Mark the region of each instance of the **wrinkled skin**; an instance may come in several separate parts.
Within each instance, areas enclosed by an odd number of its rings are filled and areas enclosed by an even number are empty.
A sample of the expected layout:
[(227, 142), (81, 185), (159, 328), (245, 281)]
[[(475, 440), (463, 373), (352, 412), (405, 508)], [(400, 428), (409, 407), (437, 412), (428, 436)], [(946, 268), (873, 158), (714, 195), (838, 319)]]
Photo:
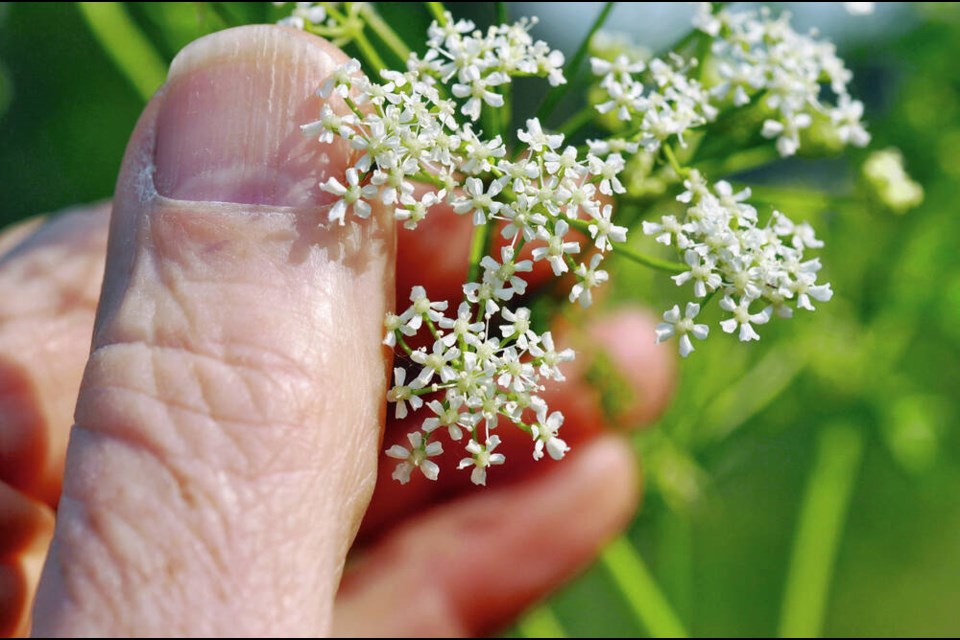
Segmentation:
[[(325, 195), (316, 186), (329, 175), (342, 175), (350, 150), (305, 141), (296, 128), (321, 108), (313, 91), (344, 55), (316, 37), (276, 27), (244, 27), (206, 37), (185, 49), (173, 64), (169, 81), (145, 110), (128, 146), (113, 205), (94, 206), (23, 224), (0, 235), (0, 632), (27, 632), (30, 603), (49, 547), (32, 619), (36, 635), (476, 635), (496, 630), (585, 565), (634, 513), (639, 486), (634, 457), (620, 437), (600, 433), (609, 421), (633, 425), (651, 420), (670, 396), (672, 360), (652, 345), (652, 321), (636, 309), (595, 318), (582, 330), (555, 328), (581, 355), (567, 370), (568, 381), (547, 391), (551, 406), (568, 414), (563, 434), (575, 449), (563, 463), (531, 461), (529, 436), (502, 428), (509, 465), (493, 470), (487, 490), (478, 490), (452, 468), (460, 453), (449, 446), (437, 484), (418, 476), (405, 488), (389, 480), (393, 463), (378, 454), (415, 425), (385, 419), (384, 395), (392, 356), (381, 346), (383, 314), (420, 282), (436, 297), (458, 295), (470, 220), (441, 214), (416, 233), (394, 230), (386, 210), (342, 227), (324, 224)], [(636, 396), (617, 416), (603, 416), (598, 393), (583, 380), (592, 354), (605, 349)]]

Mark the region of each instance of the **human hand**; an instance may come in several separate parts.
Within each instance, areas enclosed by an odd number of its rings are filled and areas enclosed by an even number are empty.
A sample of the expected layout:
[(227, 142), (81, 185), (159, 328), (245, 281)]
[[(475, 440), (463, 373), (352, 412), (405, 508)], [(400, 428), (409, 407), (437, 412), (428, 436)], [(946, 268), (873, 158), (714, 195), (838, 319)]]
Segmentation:
[[(434, 484), (418, 478), (402, 489), (388, 479), (393, 463), (378, 454), (409, 431), (390, 420), (380, 445), (389, 362), (381, 343), (384, 311), (413, 284), (425, 284), (433, 297), (459, 297), (470, 233), (469, 219), (437, 214), (418, 233), (398, 232), (381, 216), (339, 227), (318, 226), (317, 207), (327, 200), (316, 184), (343, 171), (350, 150), (304, 141), (296, 125), (313, 119), (321, 102), (312, 94), (343, 54), (310, 35), (273, 27), (247, 27), (209, 36), (181, 52), (165, 88), (147, 107), (129, 145), (117, 189), (100, 309), (93, 324), (109, 221), (105, 206), (55, 218), (39, 229), (10, 230), (0, 268), (0, 297), (0, 523), (0, 608), (4, 630), (25, 629), (24, 613), (53, 524), (70, 414), (80, 390), (54, 540), (33, 619), (36, 634), (319, 635), (333, 631), (345, 635), (473, 635), (496, 629), (586, 563), (633, 512), (638, 486), (631, 452), (617, 437), (598, 435), (604, 421), (599, 396), (584, 380), (588, 356), (567, 369), (568, 383), (550, 389), (548, 400), (566, 413), (565, 437), (576, 449), (562, 465), (529, 460), (529, 441), (504, 438), (511, 465), (490, 479), (491, 489), (477, 491), (450, 469)], [(652, 346), (650, 319), (632, 310), (599, 320), (569, 340), (594, 341), (619, 365), (638, 398), (619, 417), (634, 424), (654, 416), (669, 394), (670, 360)], [(349, 563), (334, 607), (346, 556), (365, 511), (356, 563)], [(91, 327), (94, 345), (84, 373)]]

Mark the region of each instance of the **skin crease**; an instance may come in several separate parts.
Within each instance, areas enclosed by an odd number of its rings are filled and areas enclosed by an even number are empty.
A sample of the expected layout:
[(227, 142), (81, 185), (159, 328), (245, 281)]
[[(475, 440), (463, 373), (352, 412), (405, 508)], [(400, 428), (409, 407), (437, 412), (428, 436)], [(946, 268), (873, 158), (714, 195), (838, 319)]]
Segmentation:
[[(149, 105), (132, 139), (118, 185), (102, 299), (94, 326), (93, 303), (103, 270), (106, 212), (101, 206), (79, 224), (62, 215), (25, 238), (1, 237), (0, 245), (14, 246), (0, 260), (0, 292), (36, 287), (34, 296), (0, 295), (0, 301), (30, 299), (36, 308), (0, 308), (0, 362), (12, 362), (0, 404), (0, 530), (18, 532), (0, 537), (0, 631), (26, 631), (26, 607), (50, 533), (72, 404), (80, 392), (56, 534), (34, 616), (35, 634), (326, 635), (407, 635), (478, 634), (496, 629), (586, 564), (634, 512), (638, 485), (632, 454), (618, 438), (598, 435), (606, 419), (578, 367), (552, 403), (568, 414), (563, 435), (577, 447), (564, 464), (529, 460), (530, 444), (514, 438), (515, 455), (486, 491), (473, 488), (445, 462), (438, 484), (418, 477), (403, 489), (388, 479), (393, 463), (378, 460), (387, 361), (379, 324), (394, 295), (392, 226), (374, 220), (337, 229), (316, 223), (323, 196), (313, 188), (324, 172), (342, 171), (346, 150), (317, 159), (295, 129), (320, 107), (310, 96), (340, 52), (310, 36), (274, 27), (249, 27), (216, 34), (190, 46), (175, 62), (167, 88)], [(671, 357), (652, 345), (652, 321), (642, 312), (630, 310), (594, 320), (586, 331), (564, 330), (571, 341), (608, 349), (639, 399), (619, 417), (631, 425), (657, 414), (669, 397)], [(430, 268), (431, 254), (406, 237), (400, 243), (397, 282)], [(375, 492), (336, 604), (332, 604), (343, 563), (371, 493)], [(432, 271), (440, 286), (455, 287), (462, 277), (456, 265)], [(410, 424), (388, 425), (385, 445), (403, 438)], [(144, 179), (152, 159), (157, 165), (153, 194)], [(91, 330), (94, 348), (80, 386)], [(266, 111), (250, 117), (255, 97)], [(213, 159), (197, 150), (220, 149)], [(574, 519), (590, 526), (563, 526)]]

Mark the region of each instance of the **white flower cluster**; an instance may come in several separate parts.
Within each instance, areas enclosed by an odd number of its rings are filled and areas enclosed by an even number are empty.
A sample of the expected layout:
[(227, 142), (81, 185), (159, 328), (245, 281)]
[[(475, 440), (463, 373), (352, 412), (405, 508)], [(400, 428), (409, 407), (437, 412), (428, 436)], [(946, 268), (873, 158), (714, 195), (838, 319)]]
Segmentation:
[[(695, 61), (687, 62), (673, 53), (666, 61), (658, 58), (645, 62), (631, 59), (624, 53), (610, 60), (595, 57), (591, 59), (591, 67), (594, 74), (602, 78), (599, 84), (609, 99), (597, 105), (597, 110), (603, 114), (613, 111), (621, 121), (636, 123), (636, 130), (629, 134), (649, 152), (656, 152), (662, 143), (672, 136), (677, 136), (680, 144), (684, 144), (683, 134), (690, 129), (706, 124), (716, 118), (717, 110), (710, 102), (710, 95), (699, 82), (688, 73)], [(640, 78), (647, 74), (651, 79), (646, 86)]]
[[(572, 349), (557, 350), (551, 333), (535, 331), (529, 309), (517, 303), (527, 293), (529, 274), (543, 261), (556, 276), (570, 278), (569, 300), (589, 307), (595, 289), (610, 278), (600, 265), (615, 245), (626, 241), (627, 228), (613, 223), (613, 200), (626, 191), (621, 180), (631, 156), (671, 164), (667, 187), (684, 176), (686, 213), (643, 224), (644, 232), (677, 249), (687, 268), (674, 277), (678, 286), (692, 286), (694, 302), (669, 309), (657, 331), (657, 342), (677, 335), (682, 356), (695, 350), (691, 338), (706, 339), (709, 327), (695, 322), (702, 305), (719, 292), (720, 307), (730, 315), (719, 326), (744, 341), (760, 339), (754, 327), (831, 297), (830, 284), (817, 284), (818, 260), (804, 258), (805, 249), (822, 247), (809, 224), (796, 224), (778, 211), (761, 225), (756, 209), (745, 202), (750, 191), (737, 192), (725, 181), (710, 186), (696, 170), (681, 167), (672, 151), (673, 139), (685, 146), (685, 133), (714, 121), (719, 112), (761, 99), (772, 114), (762, 128), (785, 156), (797, 151), (800, 129), (810, 125), (813, 113), (827, 114), (843, 141), (863, 145), (869, 139), (860, 122), (862, 106), (846, 92), (850, 76), (830, 45), (793, 32), (786, 18), (772, 20), (765, 10), (732, 14), (702, 9), (696, 27), (711, 36), (722, 85), (704, 86), (697, 63), (673, 54), (643, 62), (626, 55), (590, 61), (605, 96), (596, 109), (626, 123), (615, 137), (587, 141), (587, 149), (569, 144), (564, 135), (545, 130), (536, 116), (509, 136), (503, 136), (513, 78), (536, 76), (555, 87), (564, 84), (563, 55), (531, 37), (532, 19), (479, 31), (470, 20), (455, 21), (449, 13), (429, 27), (426, 53), (409, 55), (404, 71), (382, 70), (379, 81), (368, 80), (355, 59), (334, 70), (317, 93), (325, 99), (317, 121), (302, 126), (303, 133), (323, 143), (346, 140), (355, 153), (343, 176), (330, 177), (320, 188), (336, 197), (326, 214), (328, 223), (344, 225), (350, 217), (368, 218), (376, 208), (390, 212), (408, 230), (436, 211), (469, 217), (475, 227), (470, 274), (460, 304), (431, 300), (423, 287), (413, 287), (406, 310), (386, 317), (384, 343), (403, 353), (404, 366), (394, 369), (394, 383), (387, 396), (399, 420), (422, 411), (406, 445), (392, 445), (385, 453), (398, 461), (393, 478), (405, 484), (417, 468), (428, 480), (438, 478), (442, 435), (465, 447), (458, 468), (471, 470), (472, 482), (485, 485), (489, 468), (505, 462), (495, 430), (504, 422), (513, 423), (531, 437), (533, 459), (562, 458), (569, 448), (558, 432), (565, 417), (548, 407), (542, 396), (545, 382), (563, 380), (559, 365), (574, 358)], [(303, 23), (336, 18), (348, 29), (333, 3), (298, 3), (293, 16)], [(828, 105), (819, 85), (829, 81), (837, 104)], [(344, 3), (347, 15), (362, 3)]]
[[(627, 229), (612, 222), (613, 207), (602, 200), (625, 190), (617, 177), (626, 164), (620, 153), (586, 154), (564, 143), (564, 135), (545, 132), (536, 117), (516, 132), (518, 148), (509, 152), (502, 138), (477, 129), (478, 122), (489, 122), (487, 111), (501, 107), (512, 77), (543, 76), (554, 86), (565, 82), (560, 68), (563, 56), (528, 35), (532, 21), (494, 27), (483, 34), (469, 21), (454, 21), (448, 14), (445, 23), (430, 26), (427, 53), (422, 57), (411, 55), (405, 72), (382, 71), (382, 84), (366, 80), (354, 59), (336, 70), (318, 92), (324, 98), (340, 97), (351, 110), (335, 109), (333, 99), (323, 105), (319, 120), (303, 126), (304, 133), (327, 143), (338, 137), (349, 141), (358, 158), (341, 179), (331, 177), (321, 188), (338, 197), (327, 213), (329, 221), (344, 224), (348, 213), (366, 219), (376, 203), (392, 208), (396, 219), (412, 230), (441, 203), (480, 226), (499, 224), (507, 244), (497, 256), (487, 255), (477, 264), (477, 280), (463, 285), (464, 300), (453, 317), (443, 316), (447, 303), (430, 302), (423, 288), (414, 288), (409, 310), (387, 318), (387, 344), (403, 348), (421, 372), (408, 384), (404, 369), (397, 369), (389, 399), (396, 403), (398, 418), (423, 405), (422, 394), (443, 394), (426, 405), (436, 416), (423, 421), (422, 434), (410, 440), (410, 448), (392, 447), (390, 455), (402, 459), (394, 476), (405, 483), (414, 467), (433, 479), (437, 470), (428, 459), (443, 449), (430, 439), (437, 426), (444, 425), (453, 441), (469, 432), (465, 466), (474, 466), (473, 481), (483, 485), (487, 467), (503, 457), (492, 452), (499, 440), (489, 434), (503, 415), (532, 435), (536, 460), (546, 451), (554, 458), (561, 458), (567, 446), (555, 435), (563, 419), (538, 397), (542, 379), (561, 379), (557, 365), (573, 357), (573, 351), (555, 351), (550, 333), (539, 335), (530, 328), (530, 311), (524, 307), (512, 309), (505, 304), (526, 293), (526, 275), (537, 261), (545, 261), (556, 276), (571, 272), (575, 280), (569, 298), (589, 307), (593, 289), (609, 279), (599, 264), (614, 242), (624, 242)], [(433, 348), (413, 351), (405, 340), (420, 331), (430, 331)], [(588, 233), (593, 247), (586, 249), (573, 231)], [(531, 245), (530, 259), (519, 259), (525, 245)], [(433, 185), (431, 192), (415, 188), (417, 182)]]
[[(394, 372), (395, 386), (388, 392), (388, 399), (395, 403), (395, 415), (399, 420), (408, 416), (408, 406), (415, 411), (426, 405), (432, 415), (421, 422), (421, 430), (408, 435), (410, 448), (395, 444), (386, 455), (401, 460), (392, 476), (402, 483), (408, 482), (412, 471), (417, 467), (428, 479), (435, 480), (440, 468), (428, 458), (444, 453), (440, 442), (430, 440), (444, 430), (451, 441), (460, 441), (467, 436), (466, 455), (460, 462), (459, 469), (472, 468), (471, 479), (476, 484), (485, 485), (487, 467), (504, 462), (504, 455), (492, 453), (499, 443), (498, 435), (490, 435), (504, 417), (531, 435), (534, 444), (533, 459), (540, 460), (546, 451), (553, 459), (561, 459), (569, 448), (557, 435), (564, 418), (558, 411), (550, 413), (547, 404), (538, 394), (542, 389), (542, 380), (564, 380), (559, 365), (575, 358), (572, 349), (556, 350), (551, 332), (539, 334), (532, 329), (529, 309), (521, 307), (514, 311), (503, 307), (494, 319), (469, 302), (461, 303), (455, 316), (445, 315), (448, 303), (428, 300), (424, 288), (417, 286), (412, 291), (409, 306), (401, 315), (388, 315), (386, 345), (403, 347), (412, 361), (421, 367), (418, 375), (408, 383), (406, 370), (398, 367)], [(409, 349), (405, 339), (426, 328), (434, 339), (432, 349)], [(529, 261), (522, 261), (518, 270), (529, 269)], [(498, 328), (490, 327), (495, 318)], [(509, 284), (501, 279), (500, 286)]]
[(433, 76), (447, 82), (456, 77), (452, 90), (453, 95), (467, 100), (461, 110), (473, 120), (479, 120), (483, 103), (496, 107), (503, 106), (503, 96), (495, 88), (509, 82), (511, 77), (524, 76), (547, 77), (553, 87), (566, 82), (562, 72), (564, 57), (560, 51), (552, 50), (544, 41), (533, 41), (528, 30), (536, 24), (536, 19), (524, 19), (512, 25), (492, 25), (485, 35), (475, 29), (475, 24), (467, 20), (455, 22), (449, 17), (442, 27), (435, 22), (429, 27), (427, 44), (429, 48), (422, 60), (413, 59), (408, 66), (412, 69), (421, 69), (425, 66)]
[[(721, 181), (710, 187), (698, 172), (692, 171), (684, 184), (687, 189), (677, 199), (688, 207), (682, 220), (666, 214), (659, 223), (644, 221), (644, 234), (655, 236), (657, 242), (677, 247), (689, 269), (672, 278), (679, 287), (690, 283), (695, 298), (704, 299), (717, 293), (721, 295), (720, 307), (731, 315), (719, 323), (725, 333), (737, 332), (741, 341), (760, 340), (754, 326), (767, 323), (774, 314), (784, 318), (792, 317), (793, 308), (815, 310), (811, 300), (826, 302), (833, 296), (830, 284), (817, 284), (817, 274), (821, 267), (819, 259), (805, 259), (804, 250), (823, 246), (808, 223), (796, 224), (783, 214), (775, 210), (764, 226), (759, 224), (757, 210), (745, 202), (750, 196), (749, 188), (736, 193), (729, 183)], [(678, 305), (664, 313), (664, 322), (657, 327), (658, 343), (677, 335), (681, 355), (685, 357), (694, 350), (690, 335), (701, 340), (708, 336), (708, 326), (693, 322), (700, 310), (700, 304), (688, 303), (682, 316)]]
[[(734, 105), (743, 106), (759, 96), (773, 113), (763, 124), (762, 134), (768, 138), (776, 138), (776, 146), (781, 156), (791, 156), (799, 150), (800, 131), (811, 126), (817, 113), (829, 117), (842, 143), (863, 147), (871, 138), (862, 124), (863, 104), (850, 96), (848, 88), (852, 75), (838, 56), (832, 43), (816, 39), (818, 33), (800, 34), (791, 27), (788, 12), (774, 18), (767, 7), (749, 11), (713, 10), (713, 3), (702, 2), (694, 21), (696, 27), (713, 38), (712, 50), (722, 82), (712, 89), (718, 99), (731, 99)], [(833, 105), (827, 97), (831, 94), (837, 98)], [(823, 84), (829, 85), (830, 92), (824, 90)]]

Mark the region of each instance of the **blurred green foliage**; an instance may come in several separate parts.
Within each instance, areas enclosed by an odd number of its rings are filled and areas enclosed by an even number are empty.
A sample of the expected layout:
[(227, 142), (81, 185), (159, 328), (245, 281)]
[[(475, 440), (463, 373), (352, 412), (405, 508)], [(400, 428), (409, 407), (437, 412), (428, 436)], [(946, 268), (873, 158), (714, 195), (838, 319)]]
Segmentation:
[[(637, 438), (647, 477), (646, 504), (627, 533), (652, 580), (689, 632), (699, 635), (765, 635), (805, 628), (831, 635), (960, 635), (960, 256), (960, 72), (960, 15), (955, 4), (922, 6), (918, 25), (896, 41), (872, 42), (846, 54), (865, 99), (875, 148), (899, 147), (909, 172), (926, 190), (922, 207), (898, 216), (855, 196), (862, 190), (857, 171), (867, 152), (823, 162), (793, 160), (749, 177), (786, 197), (783, 206), (793, 218), (816, 220), (819, 235), (828, 242), (822, 258), (837, 295), (822, 311), (767, 326), (761, 344), (745, 346), (717, 335), (683, 364), (675, 403), (656, 428)], [(4, 224), (75, 203), (109, 197), (126, 141), (143, 105), (142, 93), (101, 45), (75, 3), (5, 3), (0, 6), (0, 221)], [(519, 627), (525, 633), (563, 630), (569, 635), (642, 635), (647, 632), (608, 568), (598, 564)], [(268, 3), (120, 3), (128, 16), (165, 62), (194, 37), (230, 24), (272, 19)], [(617, 298), (673, 299), (673, 285), (633, 264), (619, 264)], [(427, 17), (384, 2), (386, 16), (413, 33), (422, 31)], [(823, 627), (792, 627), (783, 612), (812, 620), (823, 605)], [(655, 607), (648, 593), (637, 606)], [(844, 197), (837, 199), (818, 196), (825, 190)], [(783, 604), (788, 581), (794, 594)]]

